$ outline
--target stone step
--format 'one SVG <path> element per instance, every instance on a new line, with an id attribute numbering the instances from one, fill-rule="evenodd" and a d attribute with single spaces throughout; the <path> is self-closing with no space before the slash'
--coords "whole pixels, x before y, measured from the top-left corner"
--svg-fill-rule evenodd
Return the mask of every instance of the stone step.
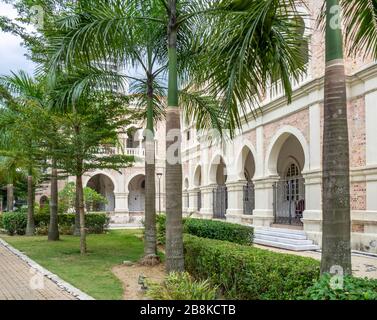
<path id="1" fill-rule="evenodd" d="M 255 234 L 255 239 L 266 240 L 276 242 L 284 243 L 288 244 L 305 245 L 309 245 L 313 244 L 313 241 L 305 239 L 296 239 L 280 237 L 271 235 L 257 234 L 256 236 Z"/>
<path id="2" fill-rule="evenodd" d="M 273 236 L 275 237 L 292 239 L 301 240 L 306 240 L 307 238 L 306 234 L 305 233 L 287 232 L 274 229 L 275 230 L 267 229 L 255 229 L 254 232 L 255 237 L 257 237 L 259 235 Z"/>
<path id="3" fill-rule="evenodd" d="M 259 239 L 254 239 L 254 243 L 256 244 L 273 247 L 289 250 L 294 251 L 305 251 L 318 250 L 319 246 L 313 244 L 309 244 L 301 245 L 285 243 L 274 241 Z"/>
<path id="4" fill-rule="evenodd" d="M 258 231 L 267 231 L 283 233 L 291 234 L 306 235 L 305 231 L 303 230 L 294 229 L 275 227 L 253 227 Z"/>

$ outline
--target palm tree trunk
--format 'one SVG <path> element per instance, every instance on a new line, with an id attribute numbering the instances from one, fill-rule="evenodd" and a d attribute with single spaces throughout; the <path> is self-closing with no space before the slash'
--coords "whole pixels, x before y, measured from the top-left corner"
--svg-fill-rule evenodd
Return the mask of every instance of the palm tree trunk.
<path id="1" fill-rule="evenodd" d="M 166 149 L 167 153 L 166 160 L 166 269 L 168 273 L 175 271 L 184 271 L 183 239 L 182 224 L 182 172 L 180 148 L 180 116 L 178 104 L 177 67 L 177 23 L 176 0 L 168 0 L 169 9 L 168 42 L 169 65 L 168 94 L 168 102 L 166 126 Z"/>
<path id="2" fill-rule="evenodd" d="M 147 96 L 148 94 L 147 117 L 147 128 L 145 136 L 146 138 L 145 163 L 145 170 L 146 174 L 145 179 L 145 220 L 144 255 L 143 262 L 144 264 L 153 265 L 158 263 L 159 261 L 157 254 L 156 225 L 156 200 L 155 193 L 156 195 L 155 184 L 155 150 L 154 135 L 153 112 L 153 80 L 150 76 L 148 79 L 148 89 Z"/>
<path id="3" fill-rule="evenodd" d="M 14 210 L 14 204 L 13 206 L 14 200 L 14 188 L 13 183 L 8 183 L 7 186 L 7 211 L 10 212 Z"/>
<path id="4" fill-rule="evenodd" d="M 331 269 L 340 266 L 345 274 L 352 274 L 351 259 L 351 230 L 350 207 L 349 146 L 347 116 L 347 106 L 346 83 L 343 53 L 343 43 L 341 27 L 334 24 L 334 15 L 330 9 L 339 4 L 337 0 L 327 0 L 326 51 L 326 65 L 325 78 L 323 154 L 323 187 L 322 191 L 323 205 L 322 248 L 321 273 L 329 273 Z"/>
<path id="5" fill-rule="evenodd" d="M 56 161 L 54 160 L 52 161 L 51 184 L 50 209 L 50 220 L 48 234 L 48 240 L 52 241 L 56 241 L 59 240 L 58 217 L 58 183 L 57 176 Z"/>
<path id="6" fill-rule="evenodd" d="M 33 178 L 31 170 L 29 170 L 29 173 L 27 178 L 28 196 L 28 201 L 27 199 L 28 207 L 27 219 L 26 234 L 28 236 L 33 236 L 35 232 L 34 211 L 34 189 Z"/>
<path id="7" fill-rule="evenodd" d="M 80 226 L 80 251 L 81 255 L 86 254 L 86 237 L 85 220 L 85 216 L 84 201 L 83 192 L 82 175 L 77 175 L 76 178 L 76 192 L 78 195 L 79 210 Z"/>

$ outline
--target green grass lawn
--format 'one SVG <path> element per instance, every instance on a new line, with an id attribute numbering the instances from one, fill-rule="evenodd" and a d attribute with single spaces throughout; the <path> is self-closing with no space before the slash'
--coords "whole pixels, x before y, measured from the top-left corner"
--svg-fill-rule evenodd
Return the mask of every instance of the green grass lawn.
<path id="1" fill-rule="evenodd" d="M 46 236 L 36 236 L 32 237 L 18 236 L 8 236 L 0 235 L 3 239 L 47 269 L 91 296 L 97 299 L 122 299 L 123 291 L 122 284 L 113 274 L 111 270 L 113 266 L 121 264 L 125 260 L 136 261 L 143 255 L 143 242 L 137 235 L 141 236 L 141 230 L 113 230 L 106 234 L 96 235 L 88 235 L 87 242 L 88 253 L 85 257 L 80 255 L 79 244 L 79 237 L 71 236 L 61 236 L 61 240 L 57 242 L 48 242 Z"/>

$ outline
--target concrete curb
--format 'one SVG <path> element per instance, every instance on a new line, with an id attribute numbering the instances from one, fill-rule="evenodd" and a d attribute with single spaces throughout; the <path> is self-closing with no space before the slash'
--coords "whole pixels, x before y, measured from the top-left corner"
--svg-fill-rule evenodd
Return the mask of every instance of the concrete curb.
<path id="1" fill-rule="evenodd" d="M 25 262 L 32 268 L 37 271 L 50 280 L 55 283 L 58 287 L 74 296 L 78 300 L 95 300 L 94 298 L 83 292 L 60 278 L 55 274 L 52 273 L 40 265 L 18 250 L 10 245 L 4 240 L 0 238 L 0 244 L 4 246 L 8 250 L 15 255 Z"/>

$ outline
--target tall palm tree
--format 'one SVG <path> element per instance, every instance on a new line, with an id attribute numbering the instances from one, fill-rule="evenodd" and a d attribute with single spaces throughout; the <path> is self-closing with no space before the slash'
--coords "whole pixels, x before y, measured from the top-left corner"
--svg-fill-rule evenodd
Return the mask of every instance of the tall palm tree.
<path id="1" fill-rule="evenodd" d="M 164 76 L 168 71 L 170 52 L 166 45 L 168 37 L 166 32 L 167 8 L 162 1 L 132 1 L 120 2 L 114 1 L 99 1 L 94 4 L 83 1 L 79 2 L 77 11 L 58 20 L 57 25 L 59 35 L 54 34 L 49 43 L 53 53 L 51 60 L 50 71 L 54 71 L 61 63 L 71 66 L 78 62 L 90 65 L 99 61 L 109 61 L 113 63 L 122 64 L 126 63 L 138 69 L 143 73 L 142 77 L 131 73 L 123 76 L 132 82 L 131 89 L 131 96 L 140 105 L 144 103 L 147 107 L 145 114 L 148 132 L 146 142 L 146 209 L 145 256 L 156 257 L 155 204 L 155 194 L 154 135 L 153 123 L 161 114 L 161 96 L 165 96 L 167 90 L 164 86 Z M 167 216 L 168 234 L 167 256 L 170 257 L 180 250 L 179 259 L 183 263 L 181 227 L 177 227 L 177 223 L 181 225 L 182 209 L 177 210 L 181 205 L 181 191 L 179 185 L 181 179 L 175 175 L 171 176 L 171 165 L 169 161 L 169 168 L 167 172 L 168 204 Z M 219 108 L 214 99 L 188 85 L 183 85 L 181 91 L 176 93 L 177 97 L 183 102 L 187 112 L 196 116 L 199 127 L 208 127 L 210 122 L 221 130 Z M 173 68 L 188 69 L 183 62 L 188 60 L 188 49 L 190 32 L 187 30 L 179 35 L 182 42 L 178 54 L 181 62 L 179 66 Z M 175 171 L 180 170 L 181 163 L 179 159 L 173 166 Z M 179 114 L 175 111 L 176 117 L 173 126 L 179 125 Z M 178 249 L 171 249 L 169 244 L 180 244 Z M 187 72 L 183 72 L 180 78 L 187 80 Z M 168 259 L 167 264 L 173 263 L 178 258 Z M 172 207 L 172 198 L 177 203 Z M 101 79 L 96 76 L 96 80 L 99 84 Z M 169 115 L 167 122 L 172 123 Z M 179 134 L 179 128 L 175 131 Z M 170 228 L 171 224 L 176 227 Z M 174 239 L 177 234 L 178 238 Z M 176 84 L 178 90 L 177 79 Z"/>
<path id="2" fill-rule="evenodd" d="M 46 102 L 44 90 L 44 83 L 31 77 L 21 70 L 19 73 L 13 73 L 8 76 L 2 76 L 0 79 L 2 97 L 6 102 L 8 106 L 8 121 L 4 126 L 10 133 L 13 138 L 11 151 L 13 152 L 13 156 L 23 160 L 23 166 L 27 172 L 28 197 L 27 195 L 28 209 L 26 235 L 33 235 L 35 230 L 34 217 L 35 186 L 36 184 L 35 177 L 39 170 L 41 160 L 43 160 L 41 153 L 42 140 L 49 140 L 47 128 L 50 117 L 44 116 L 46 112 Z M 53 218 L 57 214 L 53 206 L 52 213 Z"/>
<path id="3" fill-rule="evenodd" d="M 339 8 L 339 0 L 326 0 L 326 61 L 324 95 L 324 123 L 322 164 L 323 168 L 322 187 L 322 211 L 323 215 L 322 232 L 322 248 L 321 273 L 329 273 L 334 266 L 342 266 L 344 274 L 352 274 L 351 257 L 351 225 L 350 202 L 349 145 L 347 115 L 347 105 L 346 82 L 344 62 L 342 28 Z"/>

